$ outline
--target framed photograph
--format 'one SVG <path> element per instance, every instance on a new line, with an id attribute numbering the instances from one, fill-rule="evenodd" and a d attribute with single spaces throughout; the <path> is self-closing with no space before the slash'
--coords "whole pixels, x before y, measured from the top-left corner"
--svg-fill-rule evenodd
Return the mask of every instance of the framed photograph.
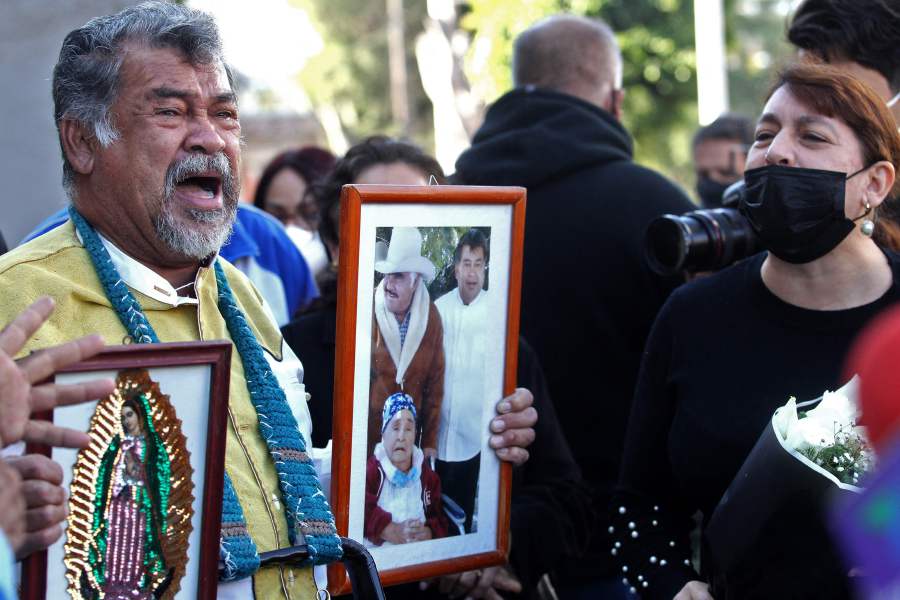
<path id="1" fill-rule="evenodd" d="M 228 342 L 199 342 L 116 346 L 54 375 L 56 383 L 71 383 L 108 376 L 117 382 L 114 393 L 98 401 L 56 408 L 40 417 L 89 433 L 90 445 L 82 450 L 29 446 L 26 451 L 46 454 L 62 466 L 69 510 L 63 537 L 46 551 L 30 556 L 23 565 L 22 596 L 25 600 L 118 598 L 215 599 L 217 587 L 225 443 L 232 345 Z"/>
<path id="2" fill-rule="evenodd" d="M 389 585 L 504 563 L 507 557 L 511 468 L 500 462 L 488 444 L 496 403 L 515 389 L 525 198 L 523 187 L 412 186 L 344 186 L 341 203 L 341 243 L 335 384 L 331 504 L 340 534 L 362 542 L 375 560 L 383 584 Z M 350 589 L 344 572 L 338 565 L 328 573 L 331 592 L 344 593 Z"/>

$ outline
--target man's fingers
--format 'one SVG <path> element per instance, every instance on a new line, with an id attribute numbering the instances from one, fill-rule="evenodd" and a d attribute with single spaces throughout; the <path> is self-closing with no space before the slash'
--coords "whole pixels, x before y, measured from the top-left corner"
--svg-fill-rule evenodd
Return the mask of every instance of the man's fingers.
<path id="1" fill-rule="evenodd" d="M 32 388 L 30 407 L 32 412 L 52 409 L 57 406 L 62 406 L 82 403 L 87 401 L 105 397 L 112 393 L 115 388 L 115 382 L 111 379 L 99 379 L 86 382 L 62 385 L 58 384 L 45 384 Z"/>
<path id="2" fill-rule="evenodd" d="M 26 531 L 29 533 L 39 532 L 59 524 L 65 520 L 67 513 L 67 509 L 65 505 L 46 505 L 28 509 L 25 514 Z"/>
<path id="3" fill-rule="evenodd" d="M 521 583 L 511 574 L 505 569 L 499 569 L 493 582 L 493 587 L 500 590 L 516 593 L 521 593 L 522 589 Z"/>
<path id="4" fill-rule="evenodd" d="M 61 526 L 57 524 L 37 532 L 26 534 L 23 542 L 16 552 L 17 559 L 21 560 L 33 553 L 47 548 L 55 542 L 62 536 L 63 530 Z"/>
<path id="5" fill-rule="evenodd" d="M 55 485 L 43 480 L 34 479 L 30 479 L 23 482 L 22 487 L 22 494 L 28 501 L 28 505 L 33 507 L 47 505 L 62 505 L 66 499 L 66 494 L 63 488 L 59 485 Z"/>
<path id="6" fill-rule="evenodd" d="M 451 574 L 440 578 L 438 588 L 440 593 L 445 595 L 450 593 L 451 590 L 455 587 L 456 583 L 460 576 L 460 574 Z"/>
<path id="7" fill-rule="evenodd" d="M 10 356 L 15 356 L 46 320 L 52 312 L 55 305 L 53 300 L 45 295 L 34 302 L 20 314 L 0 332 L 0 350 Z"/>
<path id="8" fill-rule="evenodd" d="M 449 597 L 453 599 L 460 598 L 469 593 L 470 590 L 475 586 L 480 574 L 478 571 L 469 571 L 462 573 L 454 586 L 449 593 Z"/>
<path id="9" fill-rule="evenodd" d="M 517 388 L 513 394 L 502 399 L 497 406 L 497 412 L 503 414 L 521 411 L 533 405 L 533 395 L 527 388 Z"/>
<path id="10" fill-rule="evenodd" d="M 531 406 L 521 411 L 508 413 L 495 417 L 491 423 L 491 428 L 492 432 L 497 433 L 510 429 L 533 428 L 537 421 L 538 415 L 536 410 Z"/>
<path id="11" fill-rule="evenodd" d="M 34 479 L 42 480 L 57 485 L 61 485 L 63 478 L 63 471 L 61 466 L 47 457 L 39 454 L 29 454 L 24 456 L 10 457 L 6 459 L 7 464 L 18 472 L 23 480 Z"/>
<path id="12" fill-rule="evenodd" d="M 31 420 L 26 423 L 23 439 L 27 442 L 42 444 L 54 447 L 77 448 L 83 448 L 87 447 L 90 441 L 89 436 L 84 432 L 68 428 L 57 426 L 47 421 Z"/>
<path id="13" fill-rule="evenodd" d="M 23 370 L 31 383 L 36 383 L 45 379 L 61 368 L 93 356 L 103 349 L 104 343 L 99 335 L 93 334 L 57 346 L 53 346 L 36 352 L 19 361 L 19 365 Z"/>
<path id="14" fill-rule="evenodd" d="M 529 452 L 523 448 L 513 447 L 512 448 L 504 447 L 496 450 L 496 454 L 499 459 L 503 461 L 512 463 L 515 466 L 520 466 L 529 460 Z"/>
<path id="15" fill-rule="evenodd" d="M 499 434 L 491 435 L 489 442 L 491 447 L 497 449 L 507 447 L 515 447 L 526 448 L 535 440 L 535 433 L 534 429 L 528 428 L 524 429 L 511 429 Z"/>

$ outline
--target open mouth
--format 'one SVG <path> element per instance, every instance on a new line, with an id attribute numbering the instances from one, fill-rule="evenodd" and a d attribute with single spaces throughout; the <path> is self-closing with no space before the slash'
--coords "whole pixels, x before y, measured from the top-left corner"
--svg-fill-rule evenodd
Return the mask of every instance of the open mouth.
<path id="1" fill-rule="evenodd" d="M 221 179 L 217 176 L 202 176 L 195 176 L 186 178 L 176 185 L 180 190 L 203 197 L 210 198 L 215 198 L 219 193 L 221 189 Z"/>

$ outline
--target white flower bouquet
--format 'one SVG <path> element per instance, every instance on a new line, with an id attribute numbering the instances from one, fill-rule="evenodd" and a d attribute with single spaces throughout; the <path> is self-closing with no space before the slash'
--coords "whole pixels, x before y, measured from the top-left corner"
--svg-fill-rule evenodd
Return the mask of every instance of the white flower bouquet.
<path id="1" fill-rule="evenodd" d="M 807 411 L 798 410 L 797 400 L 792 397 L 787 404 L 776 411 L 772 420 L 774 430 L 784 448 L 808 467 L 830 479 L 841 488 L 853 491 L 860 491 L 857 485 L 861 477 L 874 468 L 874 453 L 868 442 L 864 427 L 858 425 L 859 409 L 856 400 L 857 378 L 855 377 L 842 388 L 834 392 L 825 392 L 815 407 Z"/>
<path id="2" fill-rule="evenodd" d="M 703 559 L 710 578 L 712 594 L 717 599 L 759 597 L 840 597 L 847 584 L 843 576 L 846 572 L 835 550 L 826 524 L 827 502 L 834 494 L 855 494 L 861 491 L 857 484 L 864 473 L 873 467 L 874 455 L 867 442 L 864 428 L 857 425 L 859 413 L 856 397 L 857 382 L 855 377 L 847 385 L 816 400 L 798 403 L 794 397 L 777 410 L 709 519 L 704 531 Z"/>

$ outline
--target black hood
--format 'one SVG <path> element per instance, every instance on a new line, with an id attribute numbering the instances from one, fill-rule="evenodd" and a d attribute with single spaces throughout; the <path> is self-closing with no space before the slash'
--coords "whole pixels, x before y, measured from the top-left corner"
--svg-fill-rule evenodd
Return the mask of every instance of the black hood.
<path id="1" fill-rule="evenodd" d="M 465 151 L 456 162 L 454 180 L 469 185 L 517 185 L 530 187 L 584 168 L 633 158 L 632 140 L 624 128 L 612 115 L 598 107 L 566 94 L 536 88 L 521 88 L 509 92 L 499 99 L 487 112 L 484 123 L 474 137 L 472 147 Z"/>

